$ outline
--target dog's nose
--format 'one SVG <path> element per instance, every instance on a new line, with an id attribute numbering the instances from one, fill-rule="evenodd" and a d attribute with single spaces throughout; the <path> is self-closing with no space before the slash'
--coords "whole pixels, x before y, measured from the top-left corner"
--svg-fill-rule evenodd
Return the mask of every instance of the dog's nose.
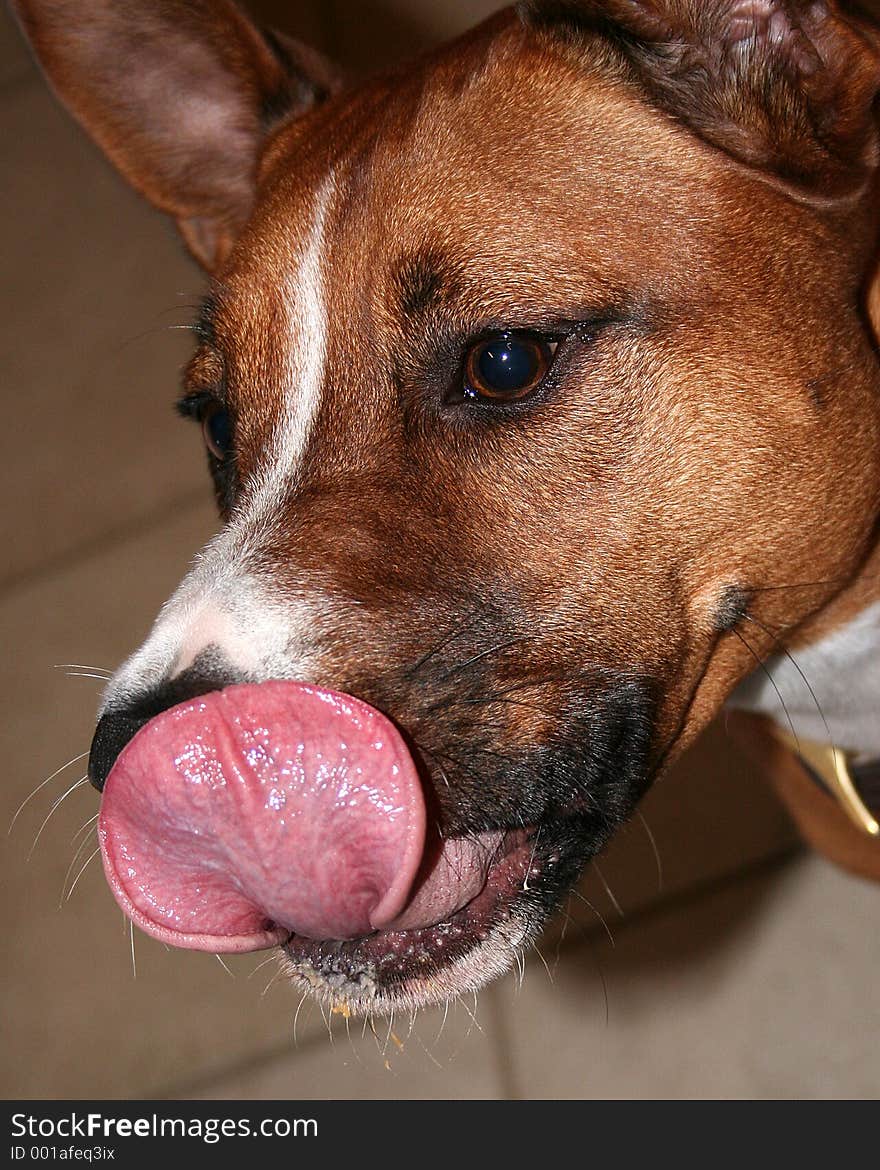
<path id="1" fill-rule="evenodd" d="M 99 792 L 103 791 L 105 782 L 119 754 L 140 728 L 149 721 L 152 715 L 143 713 L 131 714 L 124 711 L 109 711 L 100 718 L 91 745 L 88 766 L 88 775 L 91 783 Z"/>
<path id="2" fill-rule="evenodd" d="M 175 677 L 160 683 L 124 706 L 108 710 L 99 719 L 90 749 L 88 775 L 91 783 L 101 793 L 107 778 L 119 755 L 141 727 L 170 707 L 238 682 L 242 681 L 221 657 L 216 647 L 210 646 L 187 669 Z"/>

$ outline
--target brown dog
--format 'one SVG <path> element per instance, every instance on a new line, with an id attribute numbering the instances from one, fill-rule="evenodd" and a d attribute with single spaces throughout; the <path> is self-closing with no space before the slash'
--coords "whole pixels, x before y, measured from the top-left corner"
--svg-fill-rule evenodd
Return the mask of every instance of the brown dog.
<path id="1" fill-rule="evenodd" d="M 104 790 L 101 831 L 106 872 L 122 905 L 141 927 L 179 945 L 231 950 L 283 944 L 295 979 L 359 1011 L 422 1003 L 480 985 L 509 965 L 658 774 L 698 734 L 740 682 L 785 643 L 808 648 L 810 678 L 837 747 L 880 755 L 876 710 L 880 686 L 880 373 L 875 342 L 879 41 L 867 21 L 836 4 L 788 0 L 539 0 L 505 12 L 408 69 L 349 89 L 307 49 L 256 29 L 231 2 L 17 0 L 21 21 L 58 93 L 136 188 L 175 218 L 190 249 L 213 276 L 180 409 L 202 423 L 224 527 L 163 610 L 149 639 L 110 682 L 92 752 L 91 777 Z M 737 696 L 758 711 L 778 703 L 756 680 Z M 788 696 L 794 723 L 812 734 L 812 705 Z"/>

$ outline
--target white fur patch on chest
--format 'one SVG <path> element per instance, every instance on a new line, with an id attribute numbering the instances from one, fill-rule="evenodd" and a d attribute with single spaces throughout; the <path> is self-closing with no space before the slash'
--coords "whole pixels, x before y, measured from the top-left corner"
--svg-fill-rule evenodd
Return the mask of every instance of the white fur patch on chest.
<path id="1" fill-rule="evenodd" d="M 786 731 L 791 729 L 783 707 L 783 699 L 797 736 L 820 742 L 828 742 L 830 730 L 834 746 L 868 757 L 880 757 L 880 601 L 862 612 L 845 626 L 817 642 L 792 654 L 797 666 L 783 654 L 774 655 L 765 662 L 765 669 L 758 669 L 739 685 L 728 700 L 728 706 L 772 716 Z"/>

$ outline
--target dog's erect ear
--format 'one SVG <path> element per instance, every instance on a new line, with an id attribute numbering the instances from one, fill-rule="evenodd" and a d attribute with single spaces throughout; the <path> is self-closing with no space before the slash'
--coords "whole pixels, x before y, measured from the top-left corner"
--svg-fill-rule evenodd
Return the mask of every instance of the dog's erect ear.
<path id="1" fill-rule="evenodd" d="M 131 184 L 157 206 L 174 216 L 191 251 L 208 269 L 216 266 L 228 252 L 252 205 L 256 160 L 267 133 L 282 120 L 303 111 L 337 87 L 335 73 L 317 54 L 293 41 L 259 31 L 230 0 L 12 0 L 15 12 L 56 92 Z"/>
<path id="2" fill-rule="evenodd" d="M 610 52 L 663 109 L 744 163 L 772 172 L 786 183 L 814 196 L 839 196 L 860 187 L 878 159 L 874 100 L 880 84 L 880 56 L 877 29 L 844 14 L 840 3 L 818 0 L 533 0 L 518 6 L 525 23 L 573 43 L 601 42 L 606 58 Z"/>

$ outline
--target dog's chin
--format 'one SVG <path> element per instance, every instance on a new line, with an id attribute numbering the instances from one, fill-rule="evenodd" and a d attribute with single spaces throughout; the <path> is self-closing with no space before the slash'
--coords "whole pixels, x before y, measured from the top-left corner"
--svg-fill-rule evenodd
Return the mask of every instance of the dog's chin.
<path id="1" fill-rule="evenodd" d="M 332 1010 L 350 1016 L 384 1015 L 399 1009 L 410 1010 L 453 999 L 463 993 L 478 990 L 511 968 L 523 950 L 536 940 L 548 917 L 572 885 L 591 850 L 573 849 L 552 842 L 570 836 L 542 825 L 541 830 L 517 831 L 511 847 L 491 866 L 484 887 L 477 896 L 448 919 L 427 928 L 379 931 L 364 938 L 345 941 L 315 941 L 294 935 L 285 943 L 286 973 L 293 985 L 302 988 Z"/>

